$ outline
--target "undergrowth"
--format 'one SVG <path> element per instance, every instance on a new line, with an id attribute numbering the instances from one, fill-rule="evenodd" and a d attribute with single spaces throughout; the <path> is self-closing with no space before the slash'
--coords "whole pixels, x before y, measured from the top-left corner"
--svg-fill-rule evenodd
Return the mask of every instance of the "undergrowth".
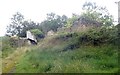
<path id="1" fill-rule="evenodd" d="M 27 53 L 23 55 L 16 66 L 16 73 L 117 73 L 119 68 L 118 67 L 118 44 L 117 39 L 118 41 L 117 32 L 117 31 L 118 30 L 110 28 L 112 29 L 99 28 L 101 29 L 93 29 L 87 32 L 79 33 L 68 33 L 60 34 L 54 37 L 46 39 L 40 42 L 43 45 L 38 45 L 30 50 L 31 51 L 25 52 Z M 111 35 L 112 34 L 114 35 Z"/>
<path id="2" fill-rule="evenodd" d="M 21 73 L 40 73 L 116 73 L 118 70 L 118 50 L 117 46 L 110 44 L 106 44 L 98 46 L 90 45 L 88 46 L 84 45 L 80 45 L 77 41 L 73 41 L 75 40 L 72 36 L 71 40 L 70 37 L 68 42 L 67 40 L 62 43 L 58 45 L 53 43 L 52 45 L 49 45 L 49 43 L 47 43 L 49 46 L 43 48 L 41 47 L 35 48 L 31 50 L 33 51 L 28 52 L 23 56 L 19 62 L 16 67 L 16 72 Z M 77 44 L 79 45 L 78 46 L 79 47 L 69 48 L 67 47 L 71 47 L 71 44 Z M 72 41 L 74 42 L 70 42 L 70 40 Z M 57 40 L 55 41 L 58 41 L 58 37 Z"/>

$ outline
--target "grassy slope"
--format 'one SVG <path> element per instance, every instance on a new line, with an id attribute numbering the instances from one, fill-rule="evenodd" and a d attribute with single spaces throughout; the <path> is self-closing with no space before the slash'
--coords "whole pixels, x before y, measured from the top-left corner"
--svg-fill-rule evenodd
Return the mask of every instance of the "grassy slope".
<path id="1" fill-rule="evenodd" d="M 52 73 L 76 73 L 110 73 L 117 72 L 118 70 L 118 60 L 117 47 L 113 45 L 109 45 L 93 46 L 84 46 L 79 44 L 78 46 L 80 47 L 72 49 L 71 49 L 67 46 L 70 46 L 70 44 L 76 43 L 76 39 L 75 37 L 69 38 L 57 38 L 51 37 L 53 38 L 47 38 L 41 41 L 39 45 L 35 48 L 32 49 L 32 51 L 30 51 L 23 55 L 23 56 L 19 62 L 16 66 L 16 72 L 21 73 L 39 73 L 43 72 Z"/>
<path id="2" fill-rule="evenodd" d="M 16 49 L 17 48 L 12 47 L 10 44 L 10 38 L 5 36 L 2 36 L 4 37 L 0 37 L 2 38 L 1 43 L 2 41 L 2 58 L 5 58 L 9 56 L 9 54 L 13 53 Z"/>
<path id="3" fill-rule="evenodd" d="M 2 72 L 5 73 L 13 73 L 14 72 L 16 68 L 16 63 L 17 65 L 18 61 L 20 58 L 21 57 L 28 51 L 33 48 L 36 47 L 35 45 L 34 47 L 32 46 L 30 47 L 24 47 L 18 48 L 10 54 L 9 55 L 8 57 L 2 59 Z"/>

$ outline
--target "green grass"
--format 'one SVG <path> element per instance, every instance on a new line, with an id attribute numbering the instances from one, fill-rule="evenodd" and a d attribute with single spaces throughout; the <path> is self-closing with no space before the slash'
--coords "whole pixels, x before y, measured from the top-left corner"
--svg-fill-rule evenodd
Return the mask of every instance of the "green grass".
<path id="1" fill-rule="evenodd" d="M 117 48 L 115 46 L 111 45 L 104 45 L 100 47 L 98 46 L 94 47 L 92 46 L 82 46 L 79 48 L 75 50 L 59 51 L 61 50 L 61 46 L 55 46 L 52 48 L 36 48 L 34 51 L 34 48 L 31 52 L 27 52 L 21 59 L 16 67 L 16 72 L 29 73 L 62 73 L 114 73 L 118 71 L 118 59 Z"/>
<path id="2" fill-rule="evenodd" d="M 39 42 L 39 44 L 31 48 L 31 50 L 25 52 L 18 62 L 18 63 L 16 66 L 16 73 L 114 73 L 118 72 L 118 48 L 114 41 L 115 41 L 119 38 L 115 39 L 114 39 L 117 35 L 111 37 L 110 35 L 105 35 L 107 32 L 104 33 L 105 37 L 104 35 L 103 37 L 99 30 L 96 34 L 96 31 L 92 32 L 86 33 L 71 33 L 59 34 L 51 37 L 47 37 Z M 110 38 L 112 38 L 112 42 L 111 43 Z M 90 33 L 92 34 L 89 34 Z"/>
<path id="3" fill-rule="evenodd" d="M 16 72 L 21 73 L 41 73 L 114 73 L 118 72 L 118 47 L 112 44 L 102 44 L 98 46 L 90 45 L 91 44 L 86 44 L 87 42 L 85 41 L 83 45 L 83 43 L 79 41 L 79 37 L 80 38 L 82 34 L 70 33 L 68 34 L 58 35 L 58 36 L 48 39 L 41 41 L 42 44 L 42 42 L 44 43 L 43 46 L 39 46 L 35 48 L 32 48 L 32 50 L 24 55 L 19 62 L 16 67 Z"/>
<path id="4" fill-rule="evenodd" d="M 5 36 L 0 38 L 3 40 L 1 40 L 2 44 L 2 58 L 4 58 L 8 56 L 10 56 L 8 55 L 12 53 L 17 49 L 13 47 L 9 44 L 11 44 L 10 39 L 10 37 Z"/>

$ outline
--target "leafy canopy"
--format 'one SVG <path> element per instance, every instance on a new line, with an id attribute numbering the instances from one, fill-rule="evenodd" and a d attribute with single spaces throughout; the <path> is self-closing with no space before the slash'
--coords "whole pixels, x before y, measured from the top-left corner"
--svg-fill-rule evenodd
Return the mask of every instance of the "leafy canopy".
<path id="1" fill-rule="evenodd" d="M 84 11 L 81 16 L 87 19 L 94 21 L 100 22 L 104 25 L 102 26 L 109 26 L 113 25 L 113 21 L 114 21 L 112 14 L 111 16 L 110 14 L 106 8 L 106 7 L 97 6 L 96 3 L 86 2 L 85 1 L 85 5 L 84 3 L 82 10 L 83 8 Z"/>

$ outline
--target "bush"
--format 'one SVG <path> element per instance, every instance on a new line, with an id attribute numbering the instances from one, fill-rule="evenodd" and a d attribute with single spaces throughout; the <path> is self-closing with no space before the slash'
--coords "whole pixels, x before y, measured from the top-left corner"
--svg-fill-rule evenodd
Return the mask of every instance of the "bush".
<path id="1" fill-rule="evenodd" d="M 43 32 L 38 29 L 31 29 L 33 30 L 29 30 L 36 36 L 37 40 L 38 40 L 45 37 L 43 33 Z"/>
<path id="2" fill-rule="evenodd" d="M 116 43 L 118 39 L 118 32 L 117 28 L 114 27 L 110 28 L 100 27 L 102 28 L 92 29 L 89 31 L 85 33 L 81 36 L 79 38 L 80 42 L 83 43 L 87 43 L 92 44 L 96 46 L 97 45 L 106 44 L 104 43 L 110 44 L 114 44 L 114 45 L 118 43 Z"/>

